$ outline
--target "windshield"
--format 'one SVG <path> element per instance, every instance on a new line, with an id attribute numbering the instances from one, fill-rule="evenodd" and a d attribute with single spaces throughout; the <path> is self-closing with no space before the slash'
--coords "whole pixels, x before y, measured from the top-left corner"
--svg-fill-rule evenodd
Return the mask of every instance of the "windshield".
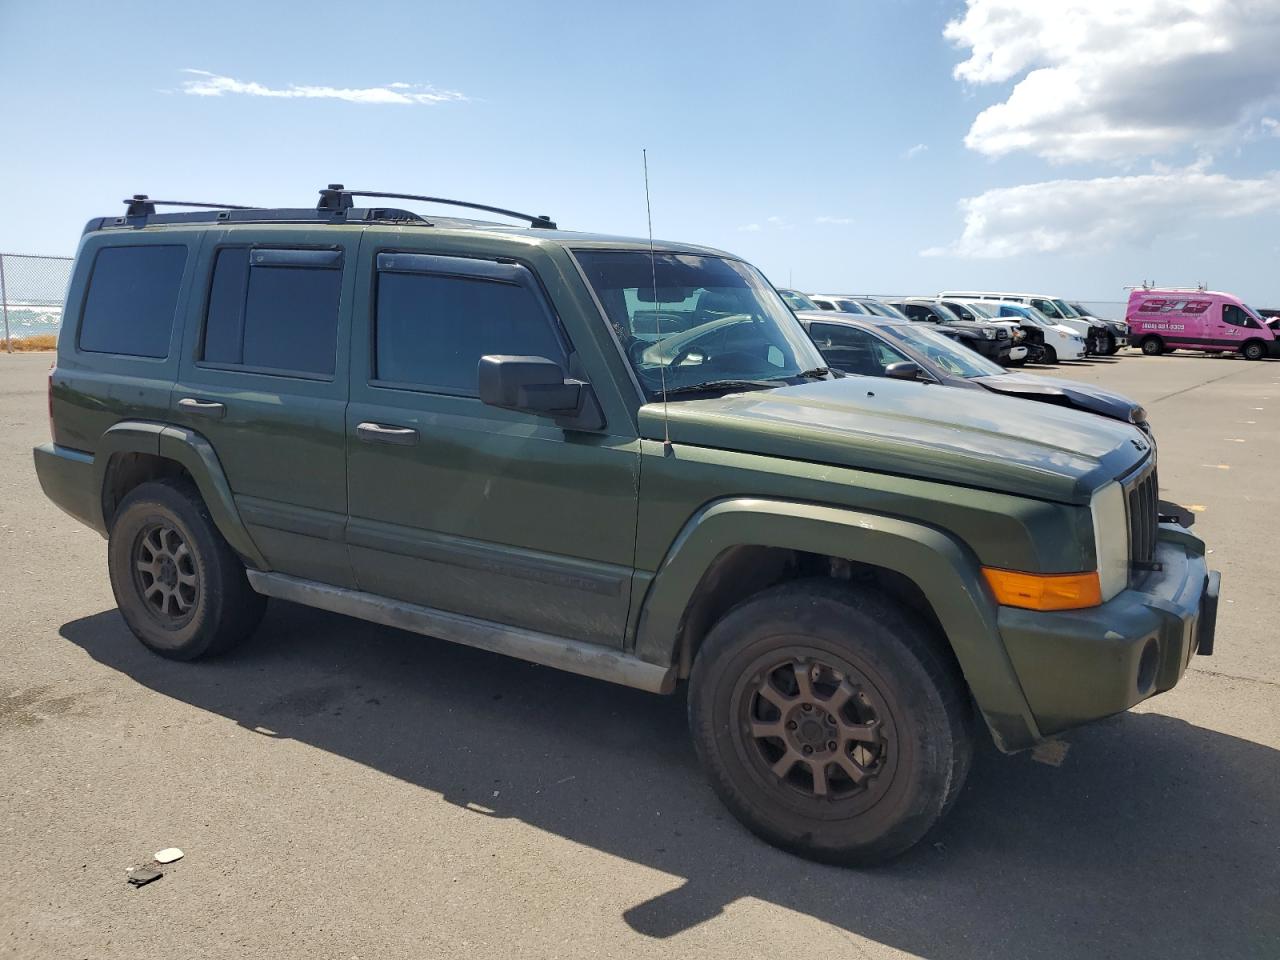
<path id="1" fill-rule="evenodd" d="M 1072 318 L 1083 319 L 1082 314 L 1078 311 L 1070 304 L 1060 299 L 1055 299 L 1051 301 L 1060 311 L 1066 318 Z"/>
<path id="2" fill-rule="evenodd" d="M 888 335 L 907 345 L 953 375 L 967 379 L 976 377 L 1002 375 L 1006 372 L 1002 367 L 960 344 L 929 326 L 918 324 L 905 325 L 886 325 L 881 329 Z"/>
<path id="3" fill-rule="evenodd" d="M 793 311 L 818 311 L 820 308 L 814 301 L 807 296 L 796 291 L 783 289 L 778 291 L 779 294 Z"/>
<path id="4" fill-rule="evenodd" d="M 1240 303 L 1244 310 L 1260 323 L 1266 325 L 1269 321 L 1261 315 L 1257 310 L 1246 304 L 1241 301 Z"/>
<path id="5" fill-rule="evenodd" d="M 979 317 L 986 319 L 994 319 L 997 315 L 995 309 L 988 305 L 975 302 L 965 302 L 964 307 L 972 313 Z"/>
<path id="6" fill-rule="evenodd" d="M 905 314 L 897 308 L 889 304 L 873 299 L 863 299 L 856 301 L 864 306 L 869 313 L 888 318 L 898 320 L 908 320 Z"/>
<path id="7" fill-rule="evenodd" d="M 1022 317 L 1037 325 L 1045 327 L 1056 327 L 1056 321 L 1048 317 L 1036 308 L 1028 305 L 1010 303 L 1000 305 L 1000 315 L 1004 317 L 1015 316 Z"/>
<path id="8" fill-rule="evenodd" d="M 663 390 L 689 392 L 703 384 L 715 390 L 733 380 L 781 385 L 825 366 L 823 358 L 787 306 L 758 272 L 742 262 L 721 257 L 641 251 L 578 250 L 575 254 L 603 307 L 647 396 L 652 400 L 661 396 Z"/>
<path id="9" fill-rule="evenodd" d="M 940 302 L 934 301 L 930 301 L 926 304 L 943 318 L 943 322 L 961 322 L 961 318 L 953 311 L 945 305 Z"/>

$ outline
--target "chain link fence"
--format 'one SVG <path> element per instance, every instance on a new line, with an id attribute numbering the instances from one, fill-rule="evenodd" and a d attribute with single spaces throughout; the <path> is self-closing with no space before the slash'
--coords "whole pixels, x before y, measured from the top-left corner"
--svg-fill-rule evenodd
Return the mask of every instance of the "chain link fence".
<path id="1" fill-rule="evenodd" d="M 73 261 L 73 257 L 41 256 L 0 253 L 0 314 L 3 318 L 4 349 L 12 353 L 14 340 L 41 335 L 56 335 L 61 323 L 63 308 Z"/>

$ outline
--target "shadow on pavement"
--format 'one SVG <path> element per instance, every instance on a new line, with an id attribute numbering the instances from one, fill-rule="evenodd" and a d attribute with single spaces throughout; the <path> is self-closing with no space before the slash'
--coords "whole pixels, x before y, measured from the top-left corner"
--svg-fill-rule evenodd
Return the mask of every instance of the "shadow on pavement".
<path id="1" fill-rule="evenodd" d="M 1280 752 L 1157 714 L 1128 715 L 1079 731 L 1062 768 L 980 749 L 968 785 L 948 820 L 921 845 L 888 867 L 858 871 L 814 865 L 770 848 L 741 829 L 706 787 L 686 735 L 683 698 L 655 696 L 275 601 L 255 638 L 229 657 L 200 664 L 173 664 L 143 650 L 114 610 L 65 624 L 61 634 L 94 659 L 167 696 L 224 716 L 265 735 L 291 738 L 418 785 L 482 816 L 515 818 L 573 841 L 682 878 L 675 890 L 627 909 L 623 919 L 640 934 L 665 939 L 716 915 L 738 898 L 755 897 L 925 958 L 1056 957 L 1222 958 L 1280 956 L 1280 824 L 1276 812 Z"/>

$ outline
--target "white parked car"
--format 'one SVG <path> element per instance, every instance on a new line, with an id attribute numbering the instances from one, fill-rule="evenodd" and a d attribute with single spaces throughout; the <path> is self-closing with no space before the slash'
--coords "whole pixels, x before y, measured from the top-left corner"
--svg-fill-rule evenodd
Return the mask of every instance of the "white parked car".
<path id="1" fill-rule="evenodd" d="M 944 291 L 938 296 L 949 299 L 976 300 L 996 300 L 1030 305 L 1053 321 L 1070 328 L 1085 338 L 1087 353 L 1114 354 L 1119 348 L 1119 332 L 1109 323 L 1099 319 L 1082 317 L 1061 298 L 1035 294 L 991 291 Z"/>
<path id="2" fill-rule="evenodd" d="M 984 299 L 968 299 L 955 297 L 959 304 L 990 311 L 1000 318 L 1015 319 L 1033 324 L 1042 334 L 1044 353 L 1043 362 L 1052 363 L 1058 360 L 1074 360 L 1083 359 L 1087 353 L 1086 337 L 1071 327 L 1049 317 L 1032 305 L 1020 302 Z"/>

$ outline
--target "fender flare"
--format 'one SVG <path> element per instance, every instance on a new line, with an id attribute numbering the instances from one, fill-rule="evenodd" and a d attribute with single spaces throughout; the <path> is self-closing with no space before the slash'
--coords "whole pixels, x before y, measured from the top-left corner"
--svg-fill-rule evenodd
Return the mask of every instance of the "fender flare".
<path id="1" fill-rule="evenodd" d="M 696 512 L 676 538 L 646 593 L 637 629 L 636 654 L 642 660 L 666 665 L 676 661 L 682 619 L 706 572 L 729 548 L 744 546 L 774 547 L 833 556 L 898 572 L 917 585 L 935 611 L 972 693 L 1001 750 L 1020 749 L 1040 739 L 1039 731 L 998 630 L 996 605 L 968 548 L 936 528 L 897 518 L 841 508 L 767 499 L 746 498 L 715 501 Z"/>
<path id="2" fill-rule="evenodd" d="M 183 467 L 194 480 L 215 525 L 231 547 L 252 567 L 262 570 L 271 569 L 251 538 L 240 516 L 230 487 L 215 451 L 207 439 L 193 430 L 155 422 L 125 421 L 113 425 L 101 436 L 94 458 L 95 483 L 99 492 L 104 490 L 109 465 L 113 456 L 122 453 L 143 453 L 174 461 Z M 101 527 L 105 530 L 105 517 L 101 517 Z"/>

